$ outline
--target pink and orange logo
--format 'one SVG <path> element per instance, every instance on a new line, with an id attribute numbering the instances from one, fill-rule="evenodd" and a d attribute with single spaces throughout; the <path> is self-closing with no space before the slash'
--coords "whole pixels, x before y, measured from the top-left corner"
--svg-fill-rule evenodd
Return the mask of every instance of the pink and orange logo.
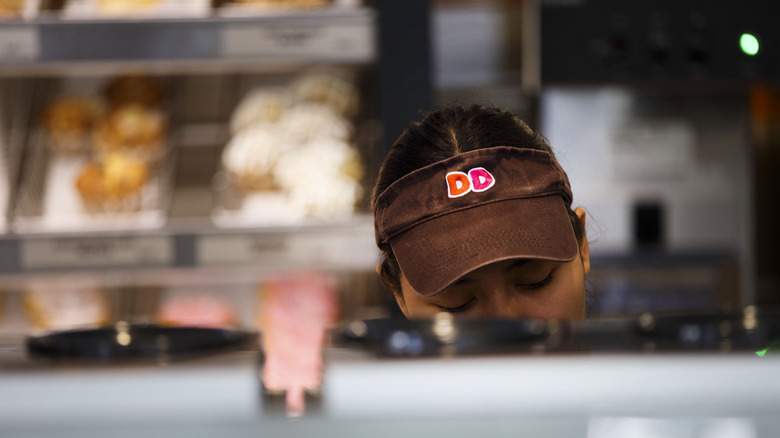
<path id="1" fill-rule="evenodd" d="M 446 174 L 446 181 L 448 189 L 448 198 L 454 198 L 462 196 L 472 191 L 477 192 L 482 192 L 487 190 L 495 184 L 495 179 L 492 174 L 482 167 L 478 167 L 469 170 L 467 173 L 459 171 L 450 172 Z"/>

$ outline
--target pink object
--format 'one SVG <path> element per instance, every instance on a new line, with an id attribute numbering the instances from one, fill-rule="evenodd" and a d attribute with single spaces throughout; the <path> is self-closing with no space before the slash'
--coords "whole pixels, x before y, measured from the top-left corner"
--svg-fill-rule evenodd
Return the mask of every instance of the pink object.
<path id="1" fill-rule="evenodd" d="M 157 315 L 157 322 L 167 325 L 215 328 L 237 325 L 237 317 L 234 309 L 229 303 L 208 295 L 182 295 L 171 298 L 163 303 Z"/>
<path id="2" fill-rule="evenodd" d="M 481 167 L 477 167 L 469 170 L 469 178 L 472 184 L 472 190 L 475 192 L 481 192 L 486 190 L 493 186 L 495 182 L 493 175 L 485 169 Z"/>
<path id="3" fill-rule="evenodd" d="M 262 291 L 259 310 L 259 317 L 262 334 L 262 345 L 265 355 L 265 362 L 263 370 L 263 383 L 268 390 L 275 391 L 286 390 L 286 403 L 288 415 L 302 415 L 305 408 L 304 394 L 307 389 L 319 390 L 321 384 L 323 361 L 322 353 L 326 332 L 336 321 L 338 314 L 338 299 L 336 282 L 332 277 L 319 273 L 307 273 L 276 277 L 268 281 Z"/>

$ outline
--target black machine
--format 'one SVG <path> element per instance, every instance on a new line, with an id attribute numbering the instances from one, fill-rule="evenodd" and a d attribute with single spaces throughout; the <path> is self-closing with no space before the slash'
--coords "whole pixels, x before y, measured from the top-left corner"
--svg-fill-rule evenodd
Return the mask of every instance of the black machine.
<path id="1" fill-rule="evenodd" d="M 731 3 L 722 3 L 703 0 L 647 0 L 633 1 L 611 0 L 541 0 L 541 73 L 543 83 L 641 82 L 645 81 L 692 84 L 739 85 L 757 81 L 776 81 L 780 76 L 780 41 L 775 19 L 780 15 L 780 3 L 762 0 L 748 0 Z"/>
<path id="2" fill-rule="evenodd" d="M 445 314 L 431 319 L 405 320 L 395 318 L 355 321 L 344 326 L 339 337 L 346 345 L 366 350 L 380 357 L 410 357 L 467 356 L 514 354 L 609 353 L 613 352 L 638 353 L 751 352 L 762 356 L 770 352 L 774 354 L 780 345 L 780 312 L 773 309 L 760 310 L 748 305 L 742 312 L 713 312 L 656 314 L 646 313 L 636 316 L 576 321 L 549 321 L 521 319 L 455 319 Z"/>

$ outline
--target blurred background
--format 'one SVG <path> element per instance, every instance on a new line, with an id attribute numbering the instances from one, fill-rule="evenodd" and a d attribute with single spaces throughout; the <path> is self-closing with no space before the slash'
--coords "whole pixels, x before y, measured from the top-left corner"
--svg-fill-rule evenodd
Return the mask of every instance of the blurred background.
<path id="1" fill-rule="evenodd" d="M 5 303 L 0 314 L 0 333 L 27 333 L 31 328 L 30 308 L 69 305 L 44 296 L 64 294 L 55 291 L 92 289 L 109 320 L 154 321 L 164 301 L 188 293 L 243 309 L 230 323 L 254 326 L 258 291 L 267 275 L 318 270 L 338 278 L 344 317 L 393 314 L 396 310 L 372 273 L 376 260 L 368 199 L 380 161 L 399 132 L 428 109 L 445 105 L 478 103 L 512 109 L 547 137 L 569 174 L 577 203 L 588 211 L 587 230 L 594 259 L 588 287 L 603 316 L 630 315 L 645 311 L 697 311 L 776 303 L 778 299 L 776 208 L 777 168 L 777 66 L 771 2 L 749 1 L 732 13 L 699 2 L 503 1 L 360 2 L 347 0 L 302 2 L 174 0 L 148 2 L 22 0 L 5 3 L 0 31 L 0 118 L 2 173 L 0 180 L 0 284 Z"/>
<path id="2" fill-rule="evenodd" d="M 401 130 L 432 108 L 455 104 L 495 105 L 513 110 L 547 138 L 571 180 L 575 205 L 585 207 L 592 262 L 587 286 L 602 317 L 639 315 L 644 312 L 697 313 L 780 303 L 780 233 L 776 224 L 780 166 L 780 35 L 774 20 L 780 15 L 780 3 L 750 0 L 724 7 L 706 1 L 536 0 L 274 0 L 0 0 L 0 343 L 7 353 L 30 333 L 123 322 L 255 329 L 261 325 L 264 292 L 285 285 L 278 278 L 317 278 L 315 286 L 336 292 L 339 322 L 398 314 L 394 302 L 378 283 L 374 269 L 378 260 L 368 199 L 382 159 Z"/>

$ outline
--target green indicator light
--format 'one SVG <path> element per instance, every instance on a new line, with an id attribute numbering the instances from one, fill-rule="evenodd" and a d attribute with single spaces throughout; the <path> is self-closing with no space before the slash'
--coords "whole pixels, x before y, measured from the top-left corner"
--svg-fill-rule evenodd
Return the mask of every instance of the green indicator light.
<path id="1" fill-rule="evenodd" d="M 755 352 L 757 353 L 755 354 L 760 357 L 764 357 L 767 354 L 768 348 L 760 351 Z"/>
<path id="2" fill-rule="evenodd" d="M 746 33 L 741 35 L 740 40 L 740 47 L 743 52 L 748 55 L 752 56 L 757 54 L 759 50 L 759 44 L 758 40 L 755 36 L 751 34 Z"/>

